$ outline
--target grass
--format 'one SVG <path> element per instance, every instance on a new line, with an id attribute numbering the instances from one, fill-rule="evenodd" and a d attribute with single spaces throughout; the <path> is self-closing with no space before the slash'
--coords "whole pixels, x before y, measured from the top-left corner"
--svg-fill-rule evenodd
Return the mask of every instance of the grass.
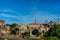
<path id="1" fill-rule="evenodd" d="M 4 39 L 11 40 L 21 40 L 17 38 L 12 38 L 4 37 L 0 37 L 0 40 L 6 40 Z"/>
<path id="2" fill-rule="evenodd" d="M 39 39 L 41 40 L 60 40 L 56 37 L 43 37 L 41 38 Z"/>
<path id="3" fill-rule="evenodd" d="M 26 40 L 60 40 L 56 37 L 43 37 L 39 39 L 32 39 L 30 38 Z M 11 40 L 23 40 L 19 38 L 14 38 L 4 37 L 0 37 L 0 40 L 6 40 L 4 39 Z"/>
<path id="4" fill-rule="evenodd" d="M 13 38 L 8 38 L 0 37 L 0 40 L 6 40 L 4 39 L 11 40 L 21 40 L 23 39 Z M 27 38 L 27 40 L 37 40 L 39 39 L 35 39 Z M 24 40 L 25 40 L 25 39 L 24 38 Z"/>

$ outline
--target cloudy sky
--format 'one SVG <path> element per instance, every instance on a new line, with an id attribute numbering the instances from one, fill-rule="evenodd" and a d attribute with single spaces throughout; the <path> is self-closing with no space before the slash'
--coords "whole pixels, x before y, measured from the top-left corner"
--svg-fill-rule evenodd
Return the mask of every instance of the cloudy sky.
<path id="1" fill-rule="evenodd" d="M 8 24 L 15 23 L 22 24 L 20 23 L 24 24 L 28 24 L 34 22 L 35 17 L 37 20 L 37 22 L 42 23 L 46 22 L 44 21 L 46 20 L 51 21 L 55 21 L 59 19 L 60 19 L 60 1 L 58 0 L 0 0 L 0 20 L 5 20 L 5 23 L 10 23 Z"/>

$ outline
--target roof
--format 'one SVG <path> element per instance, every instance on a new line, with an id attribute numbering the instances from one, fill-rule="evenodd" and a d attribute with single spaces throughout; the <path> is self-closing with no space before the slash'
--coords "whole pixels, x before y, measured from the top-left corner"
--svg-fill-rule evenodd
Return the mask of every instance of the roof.
<path id="1" fill-rule="evenodd" d="M 39 25 L 41 23 L 31 23 L 28 25 Z"/>

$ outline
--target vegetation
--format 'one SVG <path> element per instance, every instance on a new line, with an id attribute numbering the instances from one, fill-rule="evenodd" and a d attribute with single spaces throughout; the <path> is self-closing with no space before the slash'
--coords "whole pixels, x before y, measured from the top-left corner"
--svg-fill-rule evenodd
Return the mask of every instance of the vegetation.
<path id="1" fill-rule="evenodd" d="M 25 32 L 21 34 L 23 38 L 25 37 L 29 37 L 30 36 L 30 32 Z"/>
<path id="2" fill-rule="evenodd" d="M 17 28 L 14 29 L 16 30 L 11 30 L 11 34 L 16 35 L 18 33 L 19 29 Z"/>
<path id="3" fill-rule="evenodd" d="M 15 31 L 19 31 L 19 29 L 17 28 L 15 28 Z"/>
<path id="4" fill-rule="evenodd" d="M 0 38 L 0 40 L 6 40 L 4 39 L 11 40 L 21 40 L 17 38 L 2 38 L 4 37 Z"/>
<path id="5" fill-rule="evenodd" d="M 15 23 L 11 24 L 10 26 L 11 30 L 10 28 L 11 34 L 16 35 L 16 33 L 20 30 L 18 28 L 14 28 L 18 25 Z M 8 25 L 10 24 L 5 24 Z"/>
<path id="6" fill-rule="evenodd" d="M 53 26 L 51 26 L 51 28 L 47 32 L 45 32 L 45 34 L 43 36 L 40 40 L 58 40 L 58 37 L 60 39 L 60 25 L 56 25 L 55 23 Z M 15 28 L 17 26 L 17 24 L 12 24 L 12 25 L 10 25 L 11 26 L 11 29 L 13 29 L 13 30 L 11 30 L 11 34 L 16 35 L 16 34 L 19 30 L 18 28 Z M 35 35 L 38 37 L 41 33 L 38 31 L 38 29 L 35 29 L 32 32 L 33 35 Z M 22 37 L 24 38 L 24 37 L 29 37 L 30 36 L 30 32 L 24 32 L 24 33 L 22 33 Z M 14 40 L 13 38 L 12 40 Z M 9 25 L 9 24 L 6 24 Z M 44 30 L 43 33 L 44 33 Z M 14 28 L 15 28 L 15 29 Z M 11 39 L 10 40 L 11 40 Z"/>
<path id="7" fill-rule="evenodd" d="M 14 29 L 13 31 L 12 29 L 11 34 L 16 35 L 16 31 Z"/>
<path id="8" fill-rule="evenodd" d="M 10 25 L 11 30 L 12 29 L 14 28 L 19 24 L 14 23 Z"/>
<path id="9" fill-rule="evenodd" d="M 44 36 L 45 37 L 56 37 L 60 38 L 60 26 L 55 24 L 56 25 L 51 26 L 50 30 L 45 33 Z"/>
<path id="10" fill-rule="evenodd" d="M 39 39 L 41 40 L 60 40 L 56 37 L 43 37 L 41 38 Z"/>
<path id="11" fill-rule="evenodd" d="M 34 29 L 32 32 L 32 34 L 37 36 L 38 37 L 41 33 L 37 30 L 39 29 Z"/>

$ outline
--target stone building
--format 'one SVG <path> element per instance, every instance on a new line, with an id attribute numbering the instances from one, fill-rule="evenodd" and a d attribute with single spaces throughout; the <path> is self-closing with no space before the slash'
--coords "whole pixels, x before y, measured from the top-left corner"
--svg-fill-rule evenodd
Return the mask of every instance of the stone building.
<path id="1" fill-rule="evenodd" d="M 17 37 L 21 37 L 21 33 L 25 33 L 23 32 L 27 31 L 27 26 L 23 24 L 19 24 L 14 28 L 18 28 L 19 30 L 17 34 Z"/>
<path id="2" fill-rule="evenodd" d="M 6 23 L 2 20 L 0 20 L 0 36 L 8 36 L 8 35 L 10 32 L 10 26 L 4 24 Z"/>
<path id="3" fill-rule="evenodd" d="M 34 29 L 38 29 L 40 33 L 41 31 L 41 34 L 44 30 L 45 33 L 47 31 L 45 26 L 43 24 L 39 23 L 38 24 L 36 18 L 34 23 L 30 23 L 28 26 L 30 31 L 30 35 L 32 35 L 32 30 Z"/>
<path id="4" fill-rule="evenodd" d="M 16 28 L 17 28 L 21 31 L 19 32 L 23 32 L 27 30 L 27 26 L 23 24 L 18 24 Z"/>
<path id="5" fill-rule="evenodd" d="M 60 25 L 60 20 L 59 20 L 55 22 L 56 25 Z"/>
<path id="6" fill-rule="evenodd" d="M 0 20 L 0 26 L 3 26 L 5 22 L 4 20 Z"/>
<path id="7" fill-rule="evenodd" d="M 21 32 L 22 33 L 26 31 L 29 31 L 30 33 L 31 36 L 32 34 L 32 30 L 34 29 L 38 29 L 39 32 L 43 33 L 44 30 L 44 32 L 48 31 L 50 26 L 55 24 L 53 23 L 55 22 L 47 22 L 46 20 L 45 24 L 38 23 L 36 19 L 36 17 L 34 21 L 34 22 L 27 25 L 21 24 L 19 24 L 13 29 L 18 28 L 19 30 L 17 33 L 17 37 L 21 36 Z M 4 20 L 0 20 L 0 36 L 9 36 L 10 34 L 10 26 L 9 25 L 5 25 L 5 21 Z"/>

